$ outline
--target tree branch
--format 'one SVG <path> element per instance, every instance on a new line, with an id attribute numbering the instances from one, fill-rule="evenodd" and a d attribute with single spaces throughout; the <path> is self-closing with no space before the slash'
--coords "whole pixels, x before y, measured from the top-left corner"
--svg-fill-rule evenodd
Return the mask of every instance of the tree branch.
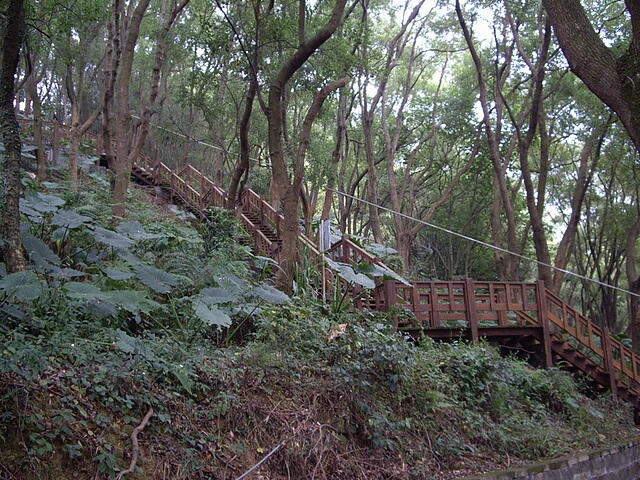
<path id="1" fill-rule="evenodd" d="M 145 416 L 141 422 L 133 431 L 130 437 L 132 442 L 132 453 L 131 460 L 129 468 L 121 472 L 117 475 L 116 480 L 120 480 L 124 476 L 134 472 L 137 462 L 139 455 L 139 445 L 137 437 L 140 432 L 145 428 L 154 412 L 153 408 L 150 407 Z"/>

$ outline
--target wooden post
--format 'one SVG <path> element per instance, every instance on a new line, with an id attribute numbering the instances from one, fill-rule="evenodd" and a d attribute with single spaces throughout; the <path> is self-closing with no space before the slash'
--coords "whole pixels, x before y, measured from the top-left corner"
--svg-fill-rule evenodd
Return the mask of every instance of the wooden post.
<path id="1" fill-rule="evenodd" d="M 548 308 L 546 298 L 546 288 L 543 280 L 537 281 L 536 294 L 538 313 L 538 322 L 542 328 L 543 336 L 543 342 L 544 356 L 543 363 L 546 369 L 553 365 L 553 361 L 551 345 L 551 341 L 550 322 L 548 318 Z"/>
<path id="2" fill-rule="evenodd" d="M 440 318 L 438 310 L 435 308 L 438 303 L 438 296 L 434 282 L 429 282 L 429 299 L 430 299 L 429 303 L 431 318 L 431 327 L 436 327 L 434 328 L 440 327 Z"/>
<path id="3" fill-rule="evenodd" d="M 384 302 L 380 302 L 382 311 L 390 312 L 392 306 L 396 304 L 396 290 L 395 286 L 396 284 L 395 280 L 384 280 Z M 393 327 L 394 331 L 397 330 L 398 324 L 396 315 L 394 315 L 392 319 L 393 321 Z"/>
<path id="4" fill-rule="evenodd" d="M 464 295 L 466 319 L 470 329 L 472 342 L 474 343 L 478 343 L 479 337 L 479 333 L 477 312 L 473 279 L 469 278 L 465 279 Z"/>
<path id="5" fill-rule="evenodd" d="M 608 326 L 602 329 L 602 339 L 601 337 L 604 360 L 604 367 L 609 377 L 609 386 L 613 398 L 616 399 L 618 394 L 617 389 L 616 372 L 613 357 L 610 334 Z M 623 363 L 624 359 L 622 359 Z"/>
<path id="6" fill-rule="evenodd" d="M 348 263 L 348 236 L 346 235 L 342 235 L 340 249 L 337 251 L 339 252 L 336 258 L 336 260 L 344 263 Z"/>
<path id="7" fill-rule="evenodd" d="M 363 310 L 362 293 L 363 289 L 361 285 L 357 284 L 354 284 L 353 287 L 352 293 L 354 300 L 354 305 L 356 309 L 361 311 Z"/>
<path id="8" fill-rule="evenodd" d="M 104 140 L 102 134 L 98 134 L 96 137 L 96 156 L 100 157 L 104 152 Z"/>

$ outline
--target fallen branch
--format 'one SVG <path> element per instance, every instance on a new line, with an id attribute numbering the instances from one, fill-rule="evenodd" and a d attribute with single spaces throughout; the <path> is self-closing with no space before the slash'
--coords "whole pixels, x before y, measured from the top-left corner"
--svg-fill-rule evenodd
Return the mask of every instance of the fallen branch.
<path id="1" fill-rule="evenodd" d="M 115 480 L 121 480 L 122 477 L 133 472 L 135 469 L 139 455 L 139 444 L 137 439 L 138 435 L 146 426 L 154 411 L 151 406 L 141 422 L 133 431 L 130 437 L 132 444 L 132 453 L 130 465 L 128 469 L 120 472 L 117 476 Z"/>
<path id="2" fill-rule="evenodd" d="M 286 442 L 282 442 L 273 449 L 261 460 L 247 471 L 235 480 L 241 480 L 248 476 L 249 475 L 267 460 L 274 454 L 282 447 L 283 447 Z"/>

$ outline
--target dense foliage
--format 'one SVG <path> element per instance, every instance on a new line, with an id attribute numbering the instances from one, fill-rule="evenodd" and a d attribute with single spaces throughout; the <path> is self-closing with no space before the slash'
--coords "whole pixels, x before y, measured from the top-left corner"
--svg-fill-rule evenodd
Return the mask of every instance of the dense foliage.
<path id="1" fill-rule="evenodd" d="M 534 370 L 518 360 L 501 358 L 491 345 L 439 344 L 426 340 L 417 346 L 392 333 L 384 315 L 333 309 L 298 298 L 290 299 L 261 280 L 262 269 L 250 270 L 251 254 L 236 242 L 239 228 L 222 212 L 213 212 L 218 221 L 210 226 L 189 225 L 151 203 L 147 193 L 136 190 L 130 199 L 136 215 L 111 229 L 104 180 L 96 175 L 84 178 L 83 189 L 69 190 L 61 183 L 47 183 L 48 190 L 30 190 L 22 205 L 24 216 L 23 238 L 32 263 L 26 272 L 1 278 L 0 433 L 3 470 L 13 478 L 71 478 L 75 475 L 112 479 L 128 467 L 133 450 L 131 435 L 151 407 L 153 416 L 139 434 L 140 454 L 135 473 L 126 478 L 235 478 L 272 452 L 260 469 L 271 478 L 446 478 L 520 461 L 552 456 L 614 440 L 632 429 L 627 410 L 604 399 L 593 401 L 581 395 L 574 380 L 558 370 Z"/>

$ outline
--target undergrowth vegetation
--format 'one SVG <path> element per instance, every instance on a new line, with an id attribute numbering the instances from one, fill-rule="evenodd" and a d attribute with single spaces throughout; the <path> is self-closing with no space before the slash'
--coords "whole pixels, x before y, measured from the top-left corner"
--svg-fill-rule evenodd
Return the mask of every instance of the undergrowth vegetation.
<path id="1" fill-rule="evenodd" d="M 74 190 L 48 183 L 46 191 L 31 190 L 23 199 L 23 238 L 31 263 L 27 272 L 9 275 L 0 271 L 0 413 L 1 477 L 22 479 L 115 478 L 131 464 L 133 433 L 139 434 L 140 452 L 132 479 L 235 479 L 257 464 L 264 479 L 449 478 L 518 461 L 549 457 L 614 441 L 634 431 L 627 407 L 607 399 L 591 400 L 580 394 L 574 379 L 557 369 L 533 370 L 522 361 L 502 357 L 490 345 L 411 343 L 391 331 L 389 320 L 382 314 L 334 309 L 303 298 L 289 298 L 265 281 L 263 268 L 249 268 L 252 262 L 263 264 L 242 245 L 240 228 L 225 212 L 213 211 L 210 223 L 188 225 L 161 210 L 151 208 L 139 189 L 133 193 L 130 217 L 111 228 L 105 180 L 86 176 L 82 188 Z M 143 430 L 139 427 L 146 413 L 151 415 Z"/>

